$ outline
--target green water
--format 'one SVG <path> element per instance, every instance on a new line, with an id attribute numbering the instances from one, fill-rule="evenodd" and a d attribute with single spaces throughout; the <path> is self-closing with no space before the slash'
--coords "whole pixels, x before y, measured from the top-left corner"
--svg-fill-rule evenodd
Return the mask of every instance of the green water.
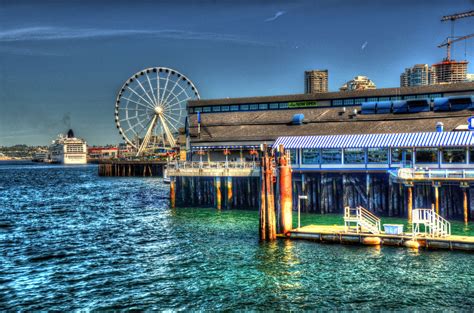
<path id="1" fill-rule="evenodd" d="M 325 215 L 302 213 L 301 216 L 301 226 L 307 226 L 312 224 L 317 225 L 344 225 L 343 219 L 343 215 L 333 214 L 329 214 Z M 460 221 L 450 221 L 451 227 L 452 235 L 469 236 L 474 236 L 474 223 L 472 222 L 467 225 Z M 383 217 L 381 218 L 382 230 L 383 228 L 383 224 L 404 224 L 404 232 L 411 232 L 411 224 L 408 223 L 406 218 Z M 293 215 L 293 224 L 296 228 L 297 224 L 297 211 Z"/>

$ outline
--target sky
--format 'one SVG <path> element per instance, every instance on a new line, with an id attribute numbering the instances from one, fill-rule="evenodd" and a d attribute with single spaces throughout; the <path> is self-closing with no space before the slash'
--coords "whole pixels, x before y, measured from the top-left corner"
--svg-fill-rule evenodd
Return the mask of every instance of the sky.
<path id="1" fill-rule="evenodd" d="M 85 138 L 90 146 L 122 142 L 114 123 L 114 105 L 118 90 L 129 77 L 141 69 L 158 66 L 176 69 L 194 82 L 202 99 L 304 93 L 304 70 L 329 69 L 329 90 L 334 91 L 356 75 L 367 75 L 379 87 L 399 87 L 399 75 L 405 68 L 418 63 L 435 63 L 445 57 L 445 49 L 436 48 L 451 32 L 450 22 L 440 23 L 441 16 L 474 9 L 474 0 L 386 1 L 317 0 L 270 1 L 265 0 L 233 1 L 229 0 L 175 1 L 14 1 L 0 0 L 0 146 L 18 144 L 45 145 L 72 126 L 77 136 Z M 454 58 L 473 61 L 474 38 L 454 46 Z M 474 29 L 474 18 L 466 18 L 455 22 L 455 35 L 471 34 Z M 474 66 L 469 64 L 469 72 L 474 72 Z"/>

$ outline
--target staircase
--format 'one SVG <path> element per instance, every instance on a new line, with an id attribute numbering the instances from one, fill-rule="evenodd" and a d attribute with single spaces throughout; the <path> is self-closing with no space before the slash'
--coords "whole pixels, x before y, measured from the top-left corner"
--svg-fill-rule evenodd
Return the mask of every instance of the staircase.
<path id="1" fill-rule="evenodd" d="M 358 233 L 363 230 L 373 234 L 379 234 L 381 229 L 380 219 L 372 213 L 364 208 L 360 206 L 355 208 L 345 207 L 344 212 L 344 218 L 345 230 L 346 232 L 350 230 L 353 222 L 356 227 L 356 232 Z"/>
<path id="2" fill-rule="evenodd" d="M 451 226 L 449 222 L 438 214 L 432 209 L 413 209 L 412 216 L 412 232 L 414 236 L 422 235 L 432 237 L 446 237 L 451 235 Z M 422 231 L 420 227 L 422 225 L 424 226 Z"/>

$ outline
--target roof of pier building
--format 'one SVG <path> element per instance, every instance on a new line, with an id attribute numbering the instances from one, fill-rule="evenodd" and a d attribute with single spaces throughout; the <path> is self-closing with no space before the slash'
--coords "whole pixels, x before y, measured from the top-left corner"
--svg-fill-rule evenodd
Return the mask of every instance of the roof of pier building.
<path id="1" fill-rule="evenodd" d="M 203 145 L 220 143 L 224 142 L 228 143 L 245 144 L 245 142 L 272 142 L 282 136 L 357 134 L 406 133 L 435 131 L 437 122 L 442 122 L 445 131 L 466 129 L 467 118 L 474 115 L 474 111 L 468 109 L 453 111 L 435 111 L 431 110 L 423 112 L 398 114 L 391 113 L 383 114 L 362 114 L 361 105 L 357 106 L 349 106 L 344 110 L 342 106 L 311 107 L 303 107 L 291 109 L 206 113 L 200 113 L 201 123 L 201 133 L 198 137 L 197 114 L 189 114 L 189 134 L 193 145 Z M 189 101 L 189 106 L 246 103 L 252 101 L 269 102 L 271 98 L 276 101 L 283 101 L 300 100 L 305 98 L 314 99 L 314 95 L 294 95 L 288 96 L 262 97 L 212 100 Z M 415 89 L 423 93 L 436 92 L 448 97 L 449 93 L 474 94 L 474 83 L 463 83 L 446 86 L 434 86 L 410 88 L 392 88 L 384 90 L 411 90 L 410 95 Z M 387 95 L 380 89 L 354 93 L 360 97 L 369 93 L 373 96 L 375 91 L 380 96 Z M 295 114 L 303 114 L 304 118 L 301 124 L 292 123 Z M 352 94 L 355 92 L 329 93 L 330 94 Z M 355 109 L 358 114 L 353 114 Z"/>

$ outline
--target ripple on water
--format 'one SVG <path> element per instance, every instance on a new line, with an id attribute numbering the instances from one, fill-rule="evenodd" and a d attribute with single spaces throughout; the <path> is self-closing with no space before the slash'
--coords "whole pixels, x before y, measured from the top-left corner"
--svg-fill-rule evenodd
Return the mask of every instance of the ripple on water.
<path id="1" fill-rule="evenodd" d="M 0 309 L 17 310 L 131 309 L 136 308 L 183 310 L 304 310 L 327 309 L 350 310 L 472 310 L 474 303 L 474 257 L 470 254 L 439 251 L 427 252 L 413 252 L 405 249 L 386 247 L 381 248 L 316 244 L 303 241 L 282 241 L 266 244 L 257 241 L 258 213 L 245 211 L 216 211 L 212 209 L 168 209 L 167 187 L 157 178 L 98 178 L 96 166 L 74 167 L 31 165 L 0 165 Z"/>

